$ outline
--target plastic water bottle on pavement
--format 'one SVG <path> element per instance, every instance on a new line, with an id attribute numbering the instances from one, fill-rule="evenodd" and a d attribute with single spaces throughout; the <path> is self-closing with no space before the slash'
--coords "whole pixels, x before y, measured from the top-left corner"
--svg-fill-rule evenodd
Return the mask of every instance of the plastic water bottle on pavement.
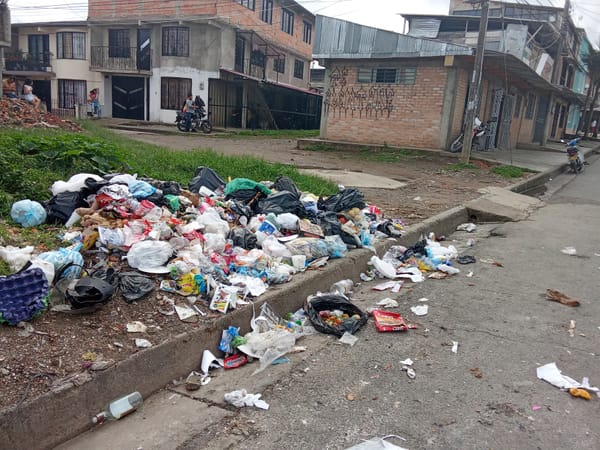
<path id="1" fill-rule="evenodd" d="M 119 398 L 112 401 L 106 406 L 105 410 L 97 414 L 92 419 L 93 424 L 100 424 L 106 421 L 113 420 L 118 420 L 127 415 L 135 411 L 143 402 L 142 395 L 136 391 L 134 392 Z"/>

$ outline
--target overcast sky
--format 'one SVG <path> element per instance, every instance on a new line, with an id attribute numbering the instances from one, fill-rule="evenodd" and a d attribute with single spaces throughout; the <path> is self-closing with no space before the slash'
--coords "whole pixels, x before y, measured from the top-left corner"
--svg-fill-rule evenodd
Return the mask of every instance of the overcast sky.
<path id="1" fill-rule="evenodd" d="M 296 0 L 301 4 L 314 13 L 338 18 L 366 25 L 398 32 L 402 32 L 403 26 L 403 19 L 397 14 L 448 14 L 449 0 Z M 87 0 L 9 0 L 13 22 L 28 22 L 62 20 L 85 20 L 87 15 Z M 573 7 L 572 17 L 576 25 L 586 28 L 589 38 L 597 47 L 600 40 L 600 31 L 597 25 L 600 21 L 600 0 L 571 0 Z M 564 0 L 508 0 L 517 3 L 544 4 L 558 6 L 564 6 Z"/>

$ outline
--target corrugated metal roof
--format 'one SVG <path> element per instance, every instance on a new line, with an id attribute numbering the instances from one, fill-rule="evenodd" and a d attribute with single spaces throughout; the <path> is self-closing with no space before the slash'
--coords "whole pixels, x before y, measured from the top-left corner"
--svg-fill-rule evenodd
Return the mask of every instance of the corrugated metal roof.
<path id="1" fill-rule="evenodd" d="M 315 37 L 313 51 L 313 57 L 317 59 L 338 58 L 348 59 L 369 58 L 391 58 L 428 57 L 452 55 L 472 55 L 474 51 L 471 47 L 425 39 L 418 38 L 362 25 L 325 16 L 316 15 Z"/>

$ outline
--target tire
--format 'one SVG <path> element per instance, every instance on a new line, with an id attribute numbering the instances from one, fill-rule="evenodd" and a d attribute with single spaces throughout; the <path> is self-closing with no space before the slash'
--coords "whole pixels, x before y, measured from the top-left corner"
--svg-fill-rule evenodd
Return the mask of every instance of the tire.
<path id="1" fill-rule="evenodd" d="M 462 151 L 463 145 L 463 140 L 464 136 L 465 135 L 461 134 L 451 143 L 449 151 L 452 153 L 456 153 Z"/>
<path id="2" fill-rule="evenodd" d="M 210 121 L 208 120 L 203 120 L 200 125 L 200 129 L 206 134 L 211 133 L 212 129 L 212 125 Z"/>
<path id="3" fill-rule="evenodd" d="M 576 161 L 571 161 L 569 164 L 571 171 L 576 174 L 579 172 L 578 169 L 578 165 Z"/>
<path id="4" fill-rule="evenodd" d="M 181 121 L 177 122 L 177 127 L 179 131 L 185 132 L 186 130 L 185 121 L 183 120 L 179 120 Z"/>

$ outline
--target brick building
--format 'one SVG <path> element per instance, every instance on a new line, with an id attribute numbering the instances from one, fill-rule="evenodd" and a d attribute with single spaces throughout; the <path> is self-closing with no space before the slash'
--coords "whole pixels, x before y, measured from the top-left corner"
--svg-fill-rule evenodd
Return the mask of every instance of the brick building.
<path id="1" fill-rule="evenodd" d="M 314 15 L 293 0 L 229 0 L 201 1 L 167 0 L 155 3 L 144 0 L 89 0 L 88 21 L 91 28 L 92 54 L 91 69 L 103 74 L 106 96 L 105 113 L 114 117 L 167 122 L 172 122 L 188 91 L 200 96 L 206 101 L 213 125 L 272 128 L 319 128 L 321 96 L 308 89 L 314 22 Z"/>

